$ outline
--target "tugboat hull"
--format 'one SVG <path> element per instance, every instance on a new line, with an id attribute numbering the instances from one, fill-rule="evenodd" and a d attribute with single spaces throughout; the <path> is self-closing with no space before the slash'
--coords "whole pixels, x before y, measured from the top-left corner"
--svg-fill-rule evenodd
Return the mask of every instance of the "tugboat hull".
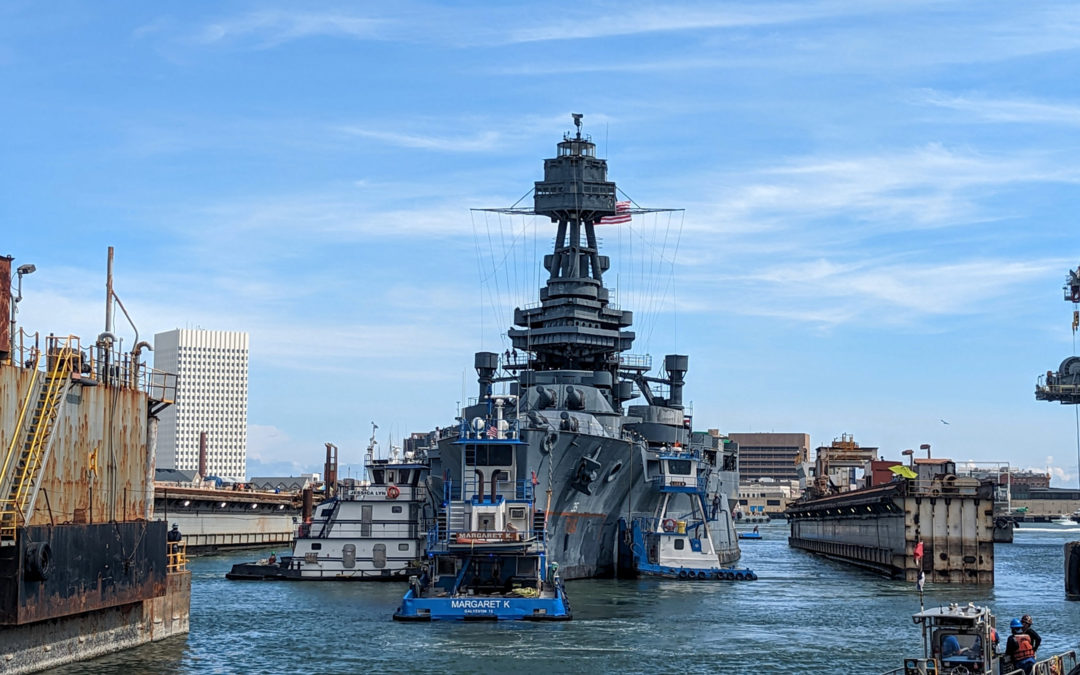
<path id="1" fill-rule="evenodd" d="M 572 619 L 570 608 L 560 586 L 559 593 L 553 598 L 417 598 L 412 590 L 407 592 L 399 609 L 392 617 L 397 621 L 437 621 L 441 620 L 462 621 L 567 621 Z"/>

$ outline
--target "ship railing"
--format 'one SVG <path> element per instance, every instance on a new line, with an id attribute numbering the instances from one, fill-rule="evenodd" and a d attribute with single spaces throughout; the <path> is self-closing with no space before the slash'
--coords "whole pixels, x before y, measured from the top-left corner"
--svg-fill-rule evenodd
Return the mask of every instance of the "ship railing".
<path id="1" fill-rule="evenodd" d="M 1077 658 L 1075 650 L 1065 652 L 1037 662 L 1030 671 L 1031 675 L 1063 675 L 1070 672 L 1077 665 Z M 1021 669 L 1004 670 L 1007 666 L 1003 665 L 1001 671 L 1005 675 L 1024 675 L 1025 671 Z M 885 672 L 881 675 L 904 675 L 906 671 L 904 667 L 900 667 Z"/>
<path id="2" fill-rule="evenodd" d="M 1076 650 L 1070 650 L 1037 662 L 1031 671 L 1032 675 L 1063 675 L 1073 672 L 1073 669 L 1078 665 Z M 1019 669 L 1012 672 L 1015 673 L 1022 673 Z"/>
<path id="3" fill-rule="evenodd" d="M 974 496 L 978 494 L 979 486 L 967 484 L 958 484 L 954 476 L 947 476 L 942 479 L 924 480 L 911 479 L 906 481 L 907 494 L 914 496 L 927 496 L 931 497 L 946 496 Z"/>
<path id="4" fill-rule="evenodd" d="M 619 365 L 626 368 L 648 370 L 652 369 L 652 356 L 649 354 L 619 354 Z"/>
<path id="5" fill-rule="evenodd" d="M 172 574 L 179 573 L 187 570 L 186 541 L 182 540 L 178 542 L 167 542 L 167 573 Z"/>
<path id="6" fill-rule="evenodd" d="M 79 337 L 71 335 L 66 336 L 50 335 L 44 337 L 45 346 L 42 351 L 42 336 L 37 332 L 30 333 L 19 328 L 18 334 L 13 340 L 11 359 L 13 364 L 22 368 L 40 367 L 49 371 L 66 346 L 74 350 L 76 357 L 71 360 L 71 376 L 76 379 L 87 378 L 105 385 L 140 390 L 146 393 L 151 400 L 166 403 L 174 403 L 177 381 L 177 375 L 147 367 L 140 356 L 141 351 L 126 352 L 119 349 L 119 341 L 112 343 L 99 343 L 85 347 L 81 346 Z M 38 355 L 46 357 L 39 360 Z"/>
<path id="7" fill-rule="evenodd" d="M 501 497 L 506 500 L 534 500 L 534 487 L 531 480 L 518 480 L 514 481 L 500 480 L 496 482 L 496 496 Z M 492 496 L 490 492 L 491 484 L 490 480 L 483 481 L 474 478 L 464 480 L 464 494 L 475 503 L 492 503 Z M 479 499 L 482 493 L 484 499 Z"/>
<path id="8" fill-rule="evenodd" d="M 678 515 L 673 515 L 669 514 L 663 518 L 659 518 L 652 516 L 638 516 L 633 519 L 645 532 L 654 533 L 661 531 L 665 534 L 683 534 L 703 525 L 705 521 L 692 519 L 692 514 Z M 665 521 L 673 521 L 675 524 L 670 531 L 664 527 Z M 678 523 L 682 523 L 682 528 L 679 527 Z"/>
<path id="9" fill-rule="evenodd" d="M 526 351 L 513 351 L 500 355 L 500 362 L 504 370 L 518 370 L 528 368 L 533 358 L 533 353 Z"/>

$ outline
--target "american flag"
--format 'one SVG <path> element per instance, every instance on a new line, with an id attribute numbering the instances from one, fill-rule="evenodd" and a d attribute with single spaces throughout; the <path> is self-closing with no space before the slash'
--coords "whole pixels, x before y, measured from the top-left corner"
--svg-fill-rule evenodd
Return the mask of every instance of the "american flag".
<path id="1" fill-rule="evenodd" d="M 602 217 L 597 223 L 601 225 L 619 224 L 631 222 L 630 201 L 622 201 L 615 204 L 616 211 L 616 215 Z"/>
<path id="2" fill-rule="evenodd" d="M 498 435 L 498 430 L 496 426 L 492 425 L 487 428 L 486 434 L 487 438 L 492 439 L 496 438 Z"/>

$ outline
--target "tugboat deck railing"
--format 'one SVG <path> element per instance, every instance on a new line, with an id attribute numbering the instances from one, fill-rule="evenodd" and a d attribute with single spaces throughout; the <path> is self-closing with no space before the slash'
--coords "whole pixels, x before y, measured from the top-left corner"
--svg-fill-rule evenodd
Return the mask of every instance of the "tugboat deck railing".
<path id="1" fill-rule="evenodd" d="M 668 474 L 662 474 L 651 479 L 652 487 L 661 492 L 705 493 L 707 487 L 708 479 L 708 475 L 689 476 L 681 477 Z"/>
<path id="2" fill-rule="evenodd" d="M 495 504 L 504 501 L 533 501 L 535 487 L 530 480 L 496 480 L 497 500 L 493 501 L 490 492 L 490 480 L 484 481 L 473 478 L 458 483 L 449 480 L 444 483 L 444 505 L 449 502 L 463 500 L 463 494 L 470 496 L 464 499 L 473 504 Z"/>
<path id="3" fill-rule="evenodd" d="M 1035 663 L 1031 671 L 1031 675 L 1064 675 L 1071 672 L 1077 666 L 1077 656 L 1075 650 L 1069 650 Z M 1024 675 L 1025 671 L 1018 668 L 1007 670 L 1002 662 L 1001 675 Z M 882 675 L 904 675 L 907 671 L 903 666 L 883 672 Z M 997 668 L 992 671 L 988 670 L 979 672 L 997 672 Z M 950 672 L 943 668 L 940 672 Z M 928 673 L 933 671 L 925 671 Z"/>

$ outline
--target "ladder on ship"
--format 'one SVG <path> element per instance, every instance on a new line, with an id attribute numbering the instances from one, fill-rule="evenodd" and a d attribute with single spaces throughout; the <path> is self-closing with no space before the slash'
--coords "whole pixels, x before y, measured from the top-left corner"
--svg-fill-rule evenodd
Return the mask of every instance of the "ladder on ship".
<path id="1" fill-rule="evenodd" d="M 441 537 L 447 537 L 450 533 L 457 532 L 461 532 L 465 530 L 465 520 L 464 505 L 460 503 L 456 504 L 457 509 L 454 502 L 450 502 L 439 510 L 436 521 L 439 535 Z"/>
<path id="2" fill-rule="evenodd" d="M 15 426 L 16 431 L 4 457 L 0 473 L 0 546 L 14 545 L 18 526 L 29 521 L 41 483 L 42 471 L 51 450 L 54 426 L 71 385 L 80 352 L 77 337 L 70 336 L 66 338 L 50 338 L 47 349 L 47 365 L 44 382 L 39 382 L 43 373 L 39 370 L 42 356 L 39 352 L 34 364 L 33 376 Z M 30 403 L 36 400 L 36 406 L 31 412 Z"/>

